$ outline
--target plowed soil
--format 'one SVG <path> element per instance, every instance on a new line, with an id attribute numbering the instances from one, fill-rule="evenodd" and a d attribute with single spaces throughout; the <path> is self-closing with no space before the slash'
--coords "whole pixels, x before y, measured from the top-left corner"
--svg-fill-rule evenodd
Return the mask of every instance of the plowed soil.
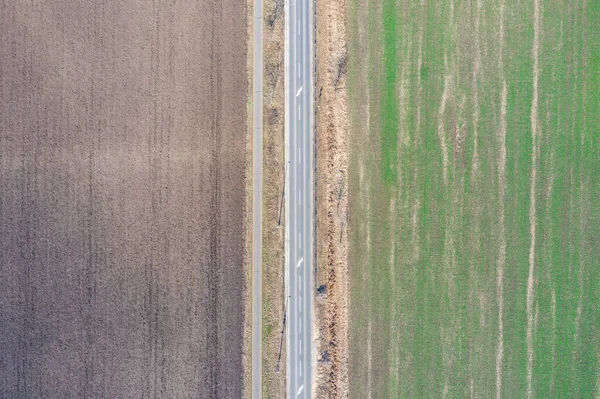
<path id="1" fill-rule="evenodd" d="M 0 398 L 183 398 L 239 398 L 242 392 L 243 277 L 246 107 L 246 3 L 234 0 L 158 1 L 13 0 L 0 2 L 0 282 Z"/>

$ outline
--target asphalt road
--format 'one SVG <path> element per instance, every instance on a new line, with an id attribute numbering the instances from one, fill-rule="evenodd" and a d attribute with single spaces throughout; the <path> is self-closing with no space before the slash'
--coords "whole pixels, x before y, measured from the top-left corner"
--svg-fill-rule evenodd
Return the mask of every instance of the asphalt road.
<path id="1" fill-rule="evenodd" d="M 287 398 L 310 398 L 312 389 L 312 296 L 314 201 L 313 167 L 314 163 L 313 144 L 313 47 L 313 0 L 289 0 L 287 4 L 286 47 L 286 157 L 289 162 L 286 192 L 286 220 L 288 284 L 287 291 L 290 296 L 288 320 L 287 381 Z"/>
<path id="2" fill-rule="evenodd" d="M 253 227 L 252 260 L 253 264 L 252 285 L 252 398 L 262 398 L 262 377 L 262 275 L 262 159 L 262 116 L 263 105 L 262 96 L 263 74 L 263 7 L 262 0 L 254 0 L 253 55 Z"/>

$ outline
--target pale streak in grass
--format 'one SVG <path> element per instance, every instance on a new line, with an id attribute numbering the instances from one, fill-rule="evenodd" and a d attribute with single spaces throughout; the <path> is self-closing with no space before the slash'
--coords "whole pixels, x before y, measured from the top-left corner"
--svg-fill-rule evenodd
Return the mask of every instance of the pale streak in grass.
<path id="1" fill-rule="evenodd" d="M 416 196 L 411 221 L 412 242 L 413 254 L 412 253 L 413 262 L 418 262 L 420 252 L 417 227 L 418 228 L 417 218 L 420 208 L 419 196 Z M 419 73 L 417 77 L 417 97 L 418 101 L 417 106 L 417 111 L 415 131 L 417 135 L 421 132 L 421 102 L 423 98 L 423 87 L 421 79 L 421 74 Z M 421 71 L 423 60 L 422 46 L 423 42 L 423 26 L 421 26 L 419 31 L 418 48 L 417 70 Z M 414 163 L 414 172 L 413 181 L 417 181 L 418 171 L 418 163 Z M 415 138 L 414 142 L 416 142 Z"/>
<path id="2" fill-rule="evenodd" d="M 395 200 L 393 197 L 390 202 L 391 227 L 389 231 L 393 233 L 389 235 L 391 249 L 389 258 L 391 297 L 391 317 L 392 315 L 391 332 L 393 337 L 399 337 L 399 329 L 396 321 L 398 293 L 396 279 L 396 266 L 395 261 L 396 243 L 393 232 L 396 232 L 395 204 Z M 399 375 L 399 349 L 400 343 L 398 338 L 391 341 L 391 351 L 392 359 L 390 363 L 390 377 L 392 381 Z"/>
<path id="3" fill-rule="evenodd" d="M 580 325 L 583 301 L 583 263 L 581 253 L 582 246 L 579 244 L 579 264 L 578 277 L 579 291 L 578 304 L 576 312 L 575 327 L 575 333 L 574 340 L 576 344 L 578 343 L 580 331 Z M 579 207 L 579 215 L 580 223 L 579 230 L 582 234 L 584 230 L 584 224 L 583 201 L 582 203 L 584 189 L 583 178 L 583 172 L 580 170 Z M 572 125 L 574 131 L 574 119 L 576 114 L 574 111 L 576 102 L 575 99 L 575 91 L 573 95 L 574 98 L 572 102 L 572 115 L 573 120 Z M 585 137 L 585 129 L 581 129 L 581 147 L 583 152 Z M 576 46 L 573 46 L 573 59 L 577 60 L 576 55 Z M 578 352 L 576 349 L 573 354 L 574 362 L 575 363 Z M 562 23 L 561 25 L 561 38 L 562 36 Z M 577 61 L 575 61 L 575 64 L 577 68 Z M 585 82 L 583 91 L 585 91 Z"/>
<path id="4" fill-rule="evenodd" d="M 496 283 L 497 287 L 498 309 L 498 339 L 496 357 L 496 398 L 500 399 L 502 391 L 502 365 L 504 352 L 503 331 L 503 312 L 504 308 L 503 293 L 504 273 L 506 257 L 506 246 L 504 217 L 505 209 L 504 205 L 505 197 L 505 182 L 506 160 L 506 121 L 507 91 L 506 82 L 503 80 L 501 107 L 500 149 L 499 174 L 500 217 L 500 245 L 498 262 L 497 267 L 497 278 Z"/>
<path id="5" fill-rule="evenodd" d="M 579 339 L 580 329 L 580 325 L 583 301 L 583 264 L 581 250 L 582 246 L 579 244 L 579 264 L 578 277 L 579 291 L 578 304 L 576 312 L 575 327 L 575 334 L 574 341 L 577 343 Z M 579 220 L 580 222 L 579 230 L 582 234 L 584 230 L 583 194 L 584 190 L 583 175 L 583 171 L 580 171 L 579 204 Z M 585 129 L 581 129 L 581 147 L 583 152 L 585 137 Z M 573 101 L 572 107 L 575 108 L 576 101 Z M 576 55 L 574 47 L 573 52 L 574 60 Z M 575 350 L 573 355 L 575 358 L 577 352 Z M 575 112 L 572 112 L 573 118 L 575 117 Z"/>
<path id="6" fill-rule="evenodd" d="M 371 305 L 369 300 L 367 308 L 368 315 L 367 316 L 368 321 L 367 342 L 367 386 L 368 398 L 371 399 L 372 385 L 372 335 L 371 322 L 372 318 Z M 370 188 L 368 183 L 365 185 L 366 189 L 365 196 L 366 220 L 369 221 L 371 216 L 370 211 Z M 366 243 L 367 259 L 372 259 L 371 248 L 371 225 L 369 222 L 368 225 L 366 235 Z M 366 277 L 367 277 L 369 272 L 368 265 L 365 271 Z M 369 290 L 371 287 L 367 285 L 366 289 Z M 370 281 L 369 277 L 363 281 Z"/>
<path id="7" fill-rule="evenodd" d="M 578 303 L 576 311 L 574 341 L 576 345 L 579 340 L 580 331 L 583 300 L 583 263 L 582 258 L 580 253 L 579 259 L 578 282 Z M 583 219 L 582 203 L 583 189 L 584 191 L 583 181 L 580 181 L 580 205 L 580 232 L 584 232 Z M 574 362 L 578 353 L 576 350 L 573 354 L 574 358 Z M 579 251 L 581 251 L 581 244 L 579 247 Z"/>
<path id="8" fill-rule="evenodd" d="M 597 368 L 596 375 L 596 392 L 595 397 L 596 399 L 600 399 L 600 368 Z M 597 362 L 600 363 L 600 350 L 597 350 L 597 356 L 596 354 L 597 360 Z"/>
<path id="9" fill-rule="evenodd" d="M 444 130 L 444 120 L 443 116 L 445 112 L 446 104 L 447 100 L 449 96 L 449 92 L 451 81 L 451 74 L 447 73 L 444 80 L 444 87 L 439 109 L 438 114 L 438 135 L 440 140 L 440 144 L 442 152 L 443 170 L 443 176 L 444 184 L 447 185 L 448 152 L 446 141 L 446 136 Z M 447 71 L 447 56 L 444 56 L 444 70 Z"/>
<path id="10" fill-rule="evenodd" d="M 534 319 L 533 310 L 534 288 L 535 253 L 536 231 L 536 193 L 538 138 L 539 131 L 538 114 L 538 110 L 539 54 L 540 18 L 540 0 L 534 0 L 534 33 L 532 49 L 533 63 L 533 94 L 530 118 L 531 123 L 532 143 L 532 166 L 530 187 L 530 207 L 529 211 L 530 223 L 530 231 L 531 239 L 529 253 L 529 270 L 527 284 L 526 311 L 527 317 L 526 344 L 527 342 L 527 398 L 533 398 L 533 387 L 532 383 L 533 375 L 533 337 Z"/>
<path id="11" fill-rule="evenodd" d="M 371 248 L 371 223 L 367 222 L 371 220 L 370 193 L 370 182 L 369 177 L 365 169 L 365 163 L 368 162 L 366 157 L 363 156 L 363 161 L 360 166 L 361 176 L 360 180 L 361 182 L 360 186 L 364 187 L 365 219 L 367 221 L 366 236 L 366 259 L 372 259 Z M 368 398 L 371 398 L 372 384 L 372 336 L 371 323 L 372 317 L 370 299 L 367 305 L 367 318 L 368 328 L 366 340 L 367 352 L 367 386 Z M 369 87 L 365 80 L 364 85 L 366 89 L 366 105 L 365 109 L 366 113 L 365 135 L 368 139 L 369 132 L 371 132 L 370 123 L 370 109 L 371 99 Z M 367 265 L 364 272 L 363 281 L 371 281 L 368 277 L 369 273 Z M 367 285 L 366 289 L 369 290 L 371 287 Z"/>
<path id="12" fill-rule="evenodd" d="M 551 309 L 552 329 L 551 342 L 552 364 L 551 366 L 552 374 L 550 378 L 550 386 L 551 392 L 554 388 L 556 371 L 556 353 L 557 331 L 557 323 L 556 314 L 557 310 L 556 305 L 556 294 L 555 287 L 552 285 L 551 296 Z M 545 193 L 546 203 L 546 214 L 551 215 L 551 203 L 550 198 L 552 197 L 554 177 L 554 153 L 551 151 L 549 162 L 549 176 L 548 185 Z M 549 109 L 547 112 L 547 119 L 546 123 L 548 124 L 549 116 Z M 549 221 L 552 217 L 548 216 Z"/>
<path id="13" fill-rule="evenodd" d="M 551 379 L 551 389 L 554 388 L 556 368 L 556 347 L 557 333 L 556 300 L 556 293 L 554 288 L 552 288 L 551 297 L 552 326 L 552 369 L 553 371 Z"/>
<path id="14" fill-rule="evenodd" d="M 368 399 L 372 398 L 371 397 L 372 389 L 372 350 L 371 345 L 372 341 L 371 336 L 372 338 L 372 333 L 371 322 L 372 318 L 370 317 L 368 318 L 367 341 L 367 389 Z"/>
<path id="15" fill-rule="evenodd" d="M 497 287 L 498 309 L 498 339 L 496 355 L 496 399 L 502 398 L 502 367 L 504 351 L 503 330 L 503 314 L 504 306 L 503 295 L 504 273 L 506 258 L 505 217 L 505 187 L 506 179 L 505 175 L 506 171 L 506 142 L 507 124 L 506 120 L 507 98 L 507 87 L 503 72 L 504 28 L 504 2 L 502 1 L 500 5 L 500 50 L 499 54 L 500 60 L 499 64 L 502 78 L 501 109 L 500 138 L 499 181 L 500 215 L 500 244 L 497 268 L 497 279 L 496 283 Z"/>
<path id="16" fill-rule="evenodd" d="M 423 88 L 421 78 L 421 74 L 423 59 L 422 49 L 423 41 L 423 27 L 421 26 L 419 31 L 418 50 L 417 70 L 420 72 L 417 75 L 417 98 L 418 100 L 416 121 L 415 132 L 420 132 L 421 122 L 421 101 L 423 97 Z"/>
<path id="17" fill-rule="evenodd" d="M 478 145 L 478 125 L 480 116 L 478 94 L 478 80 L 481 68 L 481 56 L 479 39 L 480 17 L 481 9 L 482 5 L 480 1 L 478 1 L 477 6 L 475 24 L 475 38 L 474 42 L 475 52 L 472 76 L 473 96 L 474 105 L 472 114 L 473 124 L 473 157 L 472 164 L 473 174 L 476 176 L 479 168 Z"/>

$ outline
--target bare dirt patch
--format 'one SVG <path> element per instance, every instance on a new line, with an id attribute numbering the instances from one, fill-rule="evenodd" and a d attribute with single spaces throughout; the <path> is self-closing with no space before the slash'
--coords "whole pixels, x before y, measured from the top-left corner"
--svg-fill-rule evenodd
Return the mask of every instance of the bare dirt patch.
<path id="1" fill-rule="evenodd" d="M 0 19 L 0 174 L 0 277 L 0 396 L 15 398 L 42 397 L 172 397 L 241 398 L 242 392 L 245 221 L 247 76 L 246 49 L 246 2 L 231 0 L 169 3 L 159 2 L 115 1 L 96 2 L 36 0 L 4 2 Z"/>
<path id="2" fill-rule="evenodd" d="M 316 152 L 317 172 L 316 178 L 317 238 L 317 295 L 315 314 L 318 331 L 316 339 L 317 357 L 316 394 L 318 398 L 348 397 L 348 265 L 347 261 L 348 183 L 348 132 L 346 78 L 348 62 L 346 43 L 346 1 L 325 0 L 316 3 L 317 42 L 316 55 L 316 93 L 317 99 L 316 132 L 317 148 Z"/>

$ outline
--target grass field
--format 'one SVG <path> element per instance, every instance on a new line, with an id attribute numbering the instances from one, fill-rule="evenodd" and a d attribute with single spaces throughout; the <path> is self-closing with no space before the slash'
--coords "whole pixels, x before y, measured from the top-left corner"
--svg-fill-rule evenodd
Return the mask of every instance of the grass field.
<path id="1" fill-rule="evenodd" d="M 595 1 L 462 1 L 416 2 L 351 0 L 348 12 L 350 65 L 348 82 L 351 130 L 350 175 L 351 286 L 350 377 L 351 397 L 451 398 L 600 398 L 600 96 L 600 3 Z"/>

